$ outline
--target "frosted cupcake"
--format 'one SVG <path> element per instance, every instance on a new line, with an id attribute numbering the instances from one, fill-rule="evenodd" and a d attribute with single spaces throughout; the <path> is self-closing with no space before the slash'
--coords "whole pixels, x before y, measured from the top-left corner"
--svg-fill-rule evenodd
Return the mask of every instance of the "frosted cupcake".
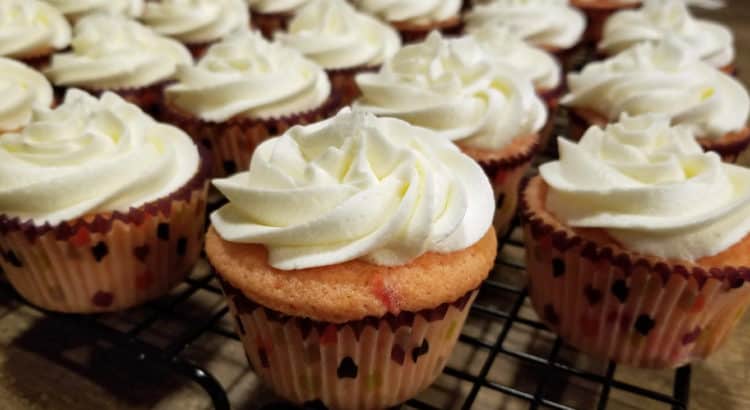
<path id="1" fill-rule="evenodd" d="M 644 6 L 637 10 L 630 10 L 619 12 L 610 17 L 605 25 L 602 41 L 598 45 L 599 51 L 610 56 L 618 53 L 637 44 L 662 40 L 668 36 L 681 40 L 686 46 L 695 51 L 703 62 L 729 73 L 734 72 L 734 56 L 733 35 L 727 27 L 721 24 L 705 20 L 694 18 L 683 0 L 651 0 L 645 2 Z"/>
<path id="2" fill-rule="evenodd" d="M 491 224 L 493 209 L 492 190 L 480 167 L 448 141 L 397 119 L 381 119 L 344 110 L 333 118 L 317 124 L 293 128 L 280 137 L 264 142 L 255 153 L 249 170 L 213 184 L 229 198 L 229 204 L 212 214 L 205 254 L 222 281 L 236 327 L 255 371 L 279 396 L 308 408 L 387 408 L 406 401 L 430 385 L 442 372 L 480 285 L 493 265 L 497 244 Z"/>
<path id="3" fill-rule="evenodd" d="M 74 23 L 82 17 L 90 14 L 103 13 L 113 14 L 131 18 L 137 18 L 142 14 L 144 7 L 144 0 L 44 0 L 63 13 L 68 20 Z"/>
<path id="4" fill-rule="evenodd" d="M 722 345 L 750 303 L 750 235 L 750 169 L 724 163 L 716 153 L 704 152 L 692 137 L 689 126 L 670 127 L 668 117 L 645 115 L 638 117 L 623 117 L 619 123 L 590 128 L 578 144 L 559 139 L 560 160 L 542 165 L 539 177 L 532 179 L 522 194 L 522 219 L 524 223 L 527 267 L 532 304 L 541 317 L 568 343 L 598 358 L 638 367 L 671 368 L 707 357 Z"/>
<path id="5" fill-rule="evenodd" d="M 347 105 L 360 94 L 353 77 L 360 72 L 376 69 L 400 48 L 401 43 L 397 32 L 389 26 L 368 15 L 355 11 L 352 6 L 342 0 L 312 0 L 298 12 L 290 23 L 287 32 L 277 32 L 275 38 L 283 44 L 298 50 L 321 66 L 328 72 L 333 88 L 339 96 L 341 105 Z"/>
<path id="6" fill-rule="evenodd" d="M 141 17 L 142 22 L 159 33 L 173 38 L 188 46 L 194 57 L 200 57 L 210 45 L 233 32 L 248 27 L 250 17 L 247 5 L 244 0 L 158 0 L 146 2 L 144 11 Z"/>
<path id="7" fill-rule="evenodd" d="M 497 203 L 496 230 L 502 234 L 516 211 L 518 186 L 534 155 L 539 143 L 539 133 L 548 118 L 544 104 L 536 94 L 530 80 L 510 67 L 500 65 L 492 61 L 473 37 L 444 38 L 437 32 L 432 32 L 425 42 L 405 46 L 377 73 L 360 74 L 356 80 L 364 96 L 354 103 L 354 107 L 380 116 L 395 117 L 434 131 L 435 137 L 453 141 L 468 155 L 479 162 L 494 186 Z"/>
<path id="8" fill-rule="evenodd" d="M 544 101 L 547 107 L 548 115 L 547 123 L 540 132 L 540 146 L 545 147 L 554 128 L 559 99 L 563 93 L 564 86 L 562 82 L 561 67 L 553 55 L 539 48 L 531 46 L 514 33 L 507 27 L 492 25 L 487 25 L 471 33 L 481 47 L 496 64 L 507 65 L 526 75 L 530 78 L 537 93 Z"/>
<path id="9" fill-rule="evenodd" d="M 567 0 L 495 0 L 490 2 L 475 5 L 464 16 L 467 31 L 471 33 L 486 25 L 499 25 L 508 27 L 528 42 L 555 54 L 563 60 L 567 58 L 581 41 L 586 25 L 585 17 L 581 12 L 569 5 Z"/>
<path id="10" fill-rule="evenodd" d="M 282 30 L 286 30 L 289 22 L 295 13 L 311 0 L 247 0 L 249 6 L 252 14 L 252 27 L 259 30 L 268 38 L 272 38 L 275 31 Z"/>
<path id="11" fill-rule="evenodd" d="M 351 0 L 361 10 L 376 16 L 382 20 L 388 22 L 398 30 L 404 42 L 413 42 L 423 40 L 431 30 L 438 30 L 446 34 L 460 34 L 462 27 L 461 14 L 462 0 Z"/>
<path id="12" fill-rule="evenodd" d="M 648 43 L 635 46 L 609 59 L 588 64 L 580 73 L 569 74 L 567 84 L 570 91 L 561 101 L 562 105 L 569 107 L 571 111 L 571 135 L 575 140 L 591 125 L 603 125 L 618 118 L 623 113 L 634 115 L 646 113 L 661 113 L 667 115 L 673 123 L 688 126 L 704 149 L 716 151 L 727 161 L 732 161 L 750 142 L 750 130 L 747 125 L 750 102 L 747 91 L 736 79 L 704 63 L 679 40 L 668 38 L 657 44 Z"/>
<path id="13" fill-rule="evenodd" d="M 82 18 L 76 25 L 71 51 L 54 54 L 50 65 L 44 72 L 56 87 L 62 90 L 68 87 L 80 88 L 97 95 L 104 91 L 112 91 L 149 112 L 154 112 L 161 100 L 164 85 L 174 78 L 178 65 L 192 65 L 192 58 L 186 47 L 174 40 L 160 35 L 132 20 L 117 15 L 98 14 Z"/>
<path id="14" fill-rule="evenodd" d="M 267 41 L 258 33 L 244 31 L 233 34 L 209 48 L 205 56 L 194 66 L 179 67 L 176 83 L 166 88 L 160 116 L 167 122 L 177 125 L 211 152 L 213 160 L 213 175 L 217 177 L 229 175 L 246 168 L 256 146 L 268 137 L 281 134 L 292 125 L 314 122 L 327 117 L 334 111 L 337 100 L 331 93 L 331 86 L 324 70 L 295 50 Z"/>
<path id="15" fill-rule="evenodd" d="M 54 101 L 52 87 L 44 76 L 27 65 L 14 60 L 0 57 L 0 95 L 4 96 L 0 102 L 0 135 L 8 132 L 19 131 L 29 123 L 34 109 L 50 108 Z"/>
<path id="16" fill-rule="evenodd" d="M 595 44 L 599 42 L 602 38 L 605 24 L 608 19 L 615 13 L 622 10 L 635 9 L 641 6 L 642 0 L 571 0 L 572 5 L 580 9 L 585 13 L 587 21 L 587 28 L 585 34 L 585 39 L 588 43 Z"/>
<path id="17" fill-rule="evenodd" d="M 20 60 L 33 67 L 40 68 L 46 66 L 52 53 L 68 47 L 71 39 L 71 29 L 66 19 L 57 9 L 39 0 L 3 0 L 0 4 L 0 56 Z"/>
<path id="18" fill-rule="evenodd" d="M 31 303 L 50 310 L 81 313 L 121 310 L 163 295 L 189 272 L 201 252 L 207 185 L 207 169 L 191 139 L 177 128 L 155 122 L 137 107 L 108 91 L 99 100 L 79 90 L 69 90 L 62 104 L 53 110 L 46 109 L 35 111 L 32 121 L 19 133 L 0 134 L 0 266 L 15 289 Z"/>

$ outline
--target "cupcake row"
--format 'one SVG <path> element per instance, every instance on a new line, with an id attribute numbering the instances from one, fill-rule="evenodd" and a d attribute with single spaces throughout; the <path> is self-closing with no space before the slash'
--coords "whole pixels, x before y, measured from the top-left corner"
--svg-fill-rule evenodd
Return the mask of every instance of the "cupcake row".
<path id="1" fill-rule="evenodd" d="M 395 29 L 359 13 L 342 1 L 327 0 L 304 6 L 290 21 L 282 22 L 285 12 L 266 11 L 288 29 L 270 40 L 243 27 L 206 48 L 195 64 L 174 64 L 174 75 L 143 111 L 129 93 L 70 89 L 58 102 L 44 76 L 16 61 L 2 59 L 10 104 L 7 130 L 0 138 L 0 265 L 13 286 L 31 302 L 54 311 L 93 312 L 124 309 L 164 294 L 190 270 L 203 247 L 220 280 L 253 369 L 281 396 L 298 404 L 336 408 L 384 408 L 406 401 L 428 386 L 442 371 L 480 286 L 495 262 L 498 235 L 506 231 L 519 205 L 525 236 L 530 298 L 540 317 L 569 343 L 594 356 L 640 367 L 673 367 L 708 356 L 722 344 L 750 302 L 748 246 L 750 199 L 749 170 L 733 164 L 747 144 L 748 94 L 738 81 L 686 45 L 678 33 L 669 33 L 590 64 L 563 81 L 559 64 L 549 52 L 529 45 L 515 28 L 493 22 L 457 37 L 433 31 L 423 40 L 396 46 L 368 70 L 329 70 L 319 60 L 350 57 L 352 51 L 383 53 L 383 48 L 351 47 L 348 36 L 320 36 L 296 48 L 284 37 L 296 27 L 363 28 L 368 21 L 394 34 Z M 98 74 L 140 58 L 128 40 L 108 42 L 120 23 L 156 34 L 131 20 L 98 14 L 80 18 L 75 25 L 95 27 L 79 43 L 119 59 L 81 72 Z M 557 141 L 561 159 L 540 166 L 540 176 L 521 182 L 550 128 L 558 102 L 568 109 L 572 127 Z M 203 226 L 209 180 L 229 202 L 211 215 L 208 233 Z M 655 6 L 648 1 L 642 8 L 615 13 L 605 25 L 626 13 L 646 13 Z M 341 53 L 313 52 L 337 44 Z M 507 2 L 520 10 L 535 2 Z"/>

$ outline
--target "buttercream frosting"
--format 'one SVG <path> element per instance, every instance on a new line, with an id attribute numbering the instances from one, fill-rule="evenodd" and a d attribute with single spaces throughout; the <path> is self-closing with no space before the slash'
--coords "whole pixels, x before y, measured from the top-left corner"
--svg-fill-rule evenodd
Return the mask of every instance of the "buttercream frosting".
<path id="1" fill-rule="evenodd" d="M 246 27 L 249 23 L 249 9 L 244 0 L 160 0 L 146 2 L 142 20 L 145 24 L 161 34 L 169 36 L 187 44 L 198 44 L 214 42 L 235 31 Z"/>
<path id="2" fill-rule="evenodd" d="M 385 21 L 425 25 L 446 21 L 459 15 L 462 4 L 462 0 L 353 0 L 354 4 L 362 10 L 368 13 L 372 14 Z"/>
<path id="3" fill-rule="evenodd" d="M 67 47 L 71 37 L 71 28 L 62 13 L 48 4 L 38 0 L 3 0 L 0 4 L 0 56 L 16 58 L 30 58 L 51 53 L 53 51 Z"/>
<path id="4" fill-rule="evenodd" d="M 134 18 L 138 17 L 142 14 L 144 7 L 144 0 L 45 0 L 63 13 L 67 17 L 72 20 L 76 20 L 84 15 L 96 13 L 110 13 Z"/>
<path id="5" fill-rule="evenodd" d="M 45 77 L 35 70 L 21 63 L 14 60 L 0 57 L 0 93 L 3 97 L 0 101 L 0 133 L 18 130 L 30 122 L 33 108 L 51 107 L 53 101 L 53 92 L 51 86 Z"/>
<path id="6" fill-rule="evenodd" d="M 546 208 L 569 226 L 584 228 L 601 228 L 629 250 L 665 258 L 693 261 L 720 253 L 738 242 L 750 232 L 750 169 L 724 163 L 715 152 L 704 153 L 694 139 L 688 127 L 671 127 L 667 116 L 646 115 L 630 118 L 624 116 L 619 123 L 608 125 L 605 129 L 591 127 L 578 144 L 559 138 L 560 160 L 542 165 L 539 172 L 549 187 Z"/>
<path id="7" fill-rule="evenodd" d="M 550 91 L 559 87 L 561 80 L 561 68 L 555 57 L 548 52 L 536 47 L 531 46 L 507 27 L 496 25 L 487 25 L 471 32 L 487 55 L 497 63 L 510 66 L 530 77 L 537 91 Z"/>
<path id="8" fill-rule="evenodd" d="M 674 123 L 688 125 L 697 136 L 719 138 L 730 132 L 737 131 L 745 127 L 750 113 L 750 99 L 747 92 L 738 80 L 704 63 L 679 41 L 670 37 L 657 44 L 646 43 L 635 46 L 613 57 L 589 64 L 579 73 L 568 74 L 569 94 L 562 98 L 561 103 L 570 107 L 593 110 L 610 120 L 615 120 L 624 112 L 634 115 L 651 112 L 667 114 Z"/>
<path id="9" fill-rule="evenodd" d="M 399 35 L 394 29 L 372 17 L 358 12 L 344 0 L 312 0 L 300 10 L 290 22 L 286 32 L 275 32 L 275 38 L 282 43 L 298 50 L 326 69 L 342 69 L 365 66 L 370 67 L 379 66 L 399 49 L 401 43 Z"/>
<path id="10" fill-rule="evenodd" d="M 433 31 L 424 42 L 405 46 L 376 73 L 364 73 L 357 76 L 356 81 L 364 96 L 353 104 L 360 109 L 382 116 L 396 117 L 418 126 L 431 129 L 440 137 L 481 149 L 500 149 L 517 137 L 525 136 L 538 132 L 543 126 L 547 117 L 546 108 L 535 92 L 530 79 L 508 66 L 493 63 L 473 37 L 445 38 Z"/>
<path id="11" fill-rule="evenodd" d="M 234 34 L 211 46 L 204 57 L 194 66 L 183 66 L 179 68 L 176 83 L 166 88 L 165 93 L 166 101 L 175 107 L 209 121 L 224 121 L 236 116 L 259 118 L 277 117 L 295 114 L 318 108 L 328 99 L 331 92 L 331 85 L 324 70 L 295 50 L 265 40 L 259 33 L 245 31 Z"/>
<path id="12" fill-rule="evenodd" d="M 658 41 L 669 35 L 679 39 L 685 47 L 689 48 L 698 54 L 702 60 L 715 67 L 723 67 L 732 63 L 735 55 L 732 32 L 722 24 L 694 18 L 683 0 L 647 0 L 642 7 L 636 10 L 625 10 L 614 14 L 605 23 L 602 40 L 598 46 L 600 50 L 610 55 L 618 53 L 639 43 Z"/>
<path id="13" fill-rule="evenodd" d="M 288 270 L 332 265 L 360 258 L 375 264 L 388 266 L 404 264 L 427 252 L 447 253 L 467 248 L 483 237 L 491 226 L 494 209 L 492 189 L 481 168 L 449 141 L 436 138 L 431 132 L 396 119 L 380 118 L 345 108 L 336 117 L 308 126 L 295 126 L 283 135 L 266 141 L 256 149 L 248 171 L 223 179 L 214 180 L 214 185 L 229 199 L 230 203 L 211 215 L 212 224 L 222 238 L 232 242 L 263 244 L 268 249 L 270 266 Z"/>
<path id="14" fill-rule="evenodd" d="M 250 7 L 253 12 L 269 14 L 288 14 L 294 12 L 306 4 L 310 0 L 247 0 Z"/>
<path id="15" fill-rule="evenodd" d="M 507 26 L 530 43 L 548 49 L 560 50 L 572 48 L 580 41 L 586 26 L 586 20 L 583 13 L 569 5 L 567 0 L 496 0 L 483 4 L 476 5 L 464 16 L 468 32 L 472 32 L 487 24 Z"/>
<path id="16" fill-rule="evenodd" d="M 42 109 L 35 111 L 31 123 L 20 132 L 0 135 L 0 214 L 25 220 L 32 219 L 37 226 L 46 223 L 55 224 L 87 215 L 105 212 L 124 211 L 167 196 L 185 185 L 197 171 L 200 159 L 197 149 L 190 137 L 177 128 L 156 122 L 136 106 L 126 102 L 114 93 L 105 92 L 99 100 L 77 89 L 70 89 L 66 95 L 64 102 L 54 110 Z"/>
<path id="17" fill-rule="evenodd" d="M 187 48 L 175 40 L 159 35 L 152 30 L 135 21 L 116 15 L 97 14 L 84 17 L 75 25 L 75 34 L 72 43 L 72 51 L 55 54 L 45 73 L 55 85 L 84 87 L 90 89 L 128 89 L 148 86 L 171 79 L 175 74 L 178 65 L 192 65 L 192 58 Z"/>

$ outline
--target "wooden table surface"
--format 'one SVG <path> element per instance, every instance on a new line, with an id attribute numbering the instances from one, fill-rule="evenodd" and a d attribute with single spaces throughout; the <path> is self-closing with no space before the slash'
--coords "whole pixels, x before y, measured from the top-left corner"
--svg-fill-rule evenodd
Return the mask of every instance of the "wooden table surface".
<path id="1" fill-rule="evenodd" d="M 0 409 L 100 410 L 113 409 L 210 409 L 209 400 L 200 388 L 157 367 L 145 367 L 125 358 L 82 328 L 66 326 L 60 321 L 42 315 L 14 299 L 10 293 L 0 291 Z M 727 345 L 707 362 L 694 364 L 690 408 L 694 410 L 737 410 L 750 408 L 750 315 L 740 325 Z M 207 334 L 198 339 L 184 355 L 210 370 L 227 389 L 234 409 L 259 409 L 271 396 L 247 367 L 240 344 L 217 335 Z M 730 0 L 724 10 L 698 13 L 728 23 L 735 32 L 740 76 L 747 84 L 750 78 L 750 1 Z M 594 409 L 598 386 L 575 378 L 557 380 L 548 395 L 580 409 Z M 674 373 L 670 371 L 647 371 L 619 368 L 615 378 L 670 393 Z M 443 377 L 423 397 L 446 408 L 454 408 L 471 385 Z M 502 358 L 493 366 L 490 377 L 499 382 L 515 386 L 527 386 L 537 374 L 510 360 Z M 547 332 L 526 329 L 513 332 L 506 347 L 539 351 L 549 348 L 555 338 Z M 529 407 L 526 402 L 483 389 L 474 407 L 478 409 L 523 409 Z M 615 389 L 611 394 L 608 408 L 625 410 L 666 408 Z M 476 372 L 486 354 L 460 344 L 449 364 Z M 210 295 L 201 295 L 190 302 L 185 314 L 203 319 L 222 306 L 221 298 Z M 151 342 L 160 345 L 168 344 L 170 332 L 179 331 L 180 323 L 166 322 L 147 335 Z M 481 337 L 491 337 L 499 325 L 472 318 L 464 332 Z M 593 362 L 584 356 L 564 350 L 564 359 L 591 369 L 603 368 L 606 364 Z M 137 311 L 113 319 L 115 326 L 126 326 L 137 321 L 141 313 Z M 521 314 L 534 316 L 527 305 Z"/>

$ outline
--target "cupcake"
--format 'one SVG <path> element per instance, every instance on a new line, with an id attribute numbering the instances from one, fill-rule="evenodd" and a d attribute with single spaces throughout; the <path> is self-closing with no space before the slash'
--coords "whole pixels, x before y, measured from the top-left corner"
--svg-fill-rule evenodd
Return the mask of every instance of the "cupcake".
<path id="1" fill-rule="evenodd" d="M 689 126 L 703 148 L 717 152 L 727 161 L 733 161 L 750 142 L 750 130 L 747 125 L 750 102 L 746 89 L 734 78 L 704 63 L 681 41 L 668 36 L 664 41 L 654 44 L 648 43 L 640 44 L 604 61 L 590 63 L 579 73 L 569 74 L 567 84 L 570 92 L 561 99 L 561 104 L 570 109 L 571 135 L 575 140 L 591 125 L 601 125 L 617 120 L 622 113 L 633 115 L 648 113 L 661 113 L 669 116 L 673 123 Z"/>
<path id="2" fill-rule="evenodd" d="M 567 343 L 595 357 L 637 367 L 672 368 L 707 357 L 722 345 L 750 302 L 750 252 L 750 169 L 722 162 L 716 153 L 703 151 L 692 137 L 690 127 L 670 125 L 668 117 L 657 115 L 625 116 L 617 123 L 589 129 L 578 144 L 559 139 L 560 160 L 541 165 L 540 176 L 532 179 L 521 195 L 530 297 L 536 311 Z"/>
<path id="3" fill-rule="evenodd" d="M 44 76 L 29 66 L 11 59 L 0 57 L 0 94 L 3 98 L 0 102 L 0 135 L 9 132 L 19 131 L 30 122 L 33 109 L 50 108 L 54 102 L 52 87 Z"/>
<path id="4" fill-rule="evenodd" d="M 581 41 L 586 25 L 585 17 L 581 12 L 569 5 L 567 0 L 495 0 L 490 2 L 474 5 L 464 16 L 467 31 L 471 33 L 486 25 L 499 25 L 508 27 L 528 42 L 554 54 L 566 63 L 576 47 Z"/>
<path id="5" fill-rule="evenodd" d="M 547 106 L 548 116 L 547 122 L 540 132 L 540 147 L 546 147 L 550 136 L 554 128 L 559 99 L 563 93 L 564 85 L 562 81 L 561 69 L 560 65 L 553 55 L 539 48 L 531 46 L 513 32 L 507 27 L 496 25 L 487 25 L 471 33 L 488 56 L 497 63 L 510 66 L 520 72 L 524 73 L 530 78 L 537 93 Z"/>
<path id="6" fill-rule="evenodd" d="M 206 255 L 223 284 L 237 329 L 254 370 L 279 396 L 308 408 L 389 408 L 410 399 L 431 384 L 443 371 L 479 287 L 493 265 L 497 243 L 491 225 L 493 205 L 491 188 L 481 169 L 450 142 L 400 120 L 379 118 L 345 109 L 333 118 L 313 125 L 292 128 L 288 132 L 261 145 L 255 153 L 249 170 L 226 179 L 214 180 L 214 185 L 229 198 L 229 203 L 211 215 L 212 225 L 206 239 Z"/>
<path id="7" fill-rule="evenodd" d="M 341 105 L 347 105 L 360 94 L 353 77 L 359 72 L 375 70 L 398 50 L 401 44 L 398 34 L 394 29 L 370 16 L 357 12 L 343 0 L 312 0 L 291 19 L 287 32 L 276 32 L 275 39 L 285 45 L 296 49 L 320 65 L 328 72 L 333 88 L 340 98 Z"/>
<path id="8" fill-rule="evenodd" d="M 3 0 L 0 4 L 0 57 L 7 57 L 20 60 L 33 67 L 40 68 L 46 66 L 52 53 L 68 47 L 71 37 L 71 29 L 66 19 L 57 9 L 39 0 Z"/>
<path id="9" fill-rule="evenodd" d="M 144 6 L 144 0 L 44 0 L 63 13 L 68 20 L 74 23 L 82 17 L 90 14 L 105 13 L 120 15 L 131 18 L 137 18 L 142 14 Z"/>
<path id="10" fill-rule="evenodd" d="M 176 39 L 188 46 L 194 57 L 198 58 L 205 52 L 208 47 L 230 33 L 248 27 L 250 17 L 247 5 L 244 0 L 157 0 L 155 1 L 146 1 L 141 21 L 159 33 Z"/>
<path id="11" fill-rule="evenodd" d="M 53 84 L 61 91 L 68 87 L 81 88 L 97 96 L 104 91 L 113 91 L 148 112 L 153 112 L 159 106 L 164 85 L 174 78 L 178 65 L 192 65 L 192 58 L 189 51 L 177 41 L 160 35 L 139 23 L 121 16 L 101 14 L 87 16 L 79 20 L 75 27 L 71 51 L 54 54 L 49 67 L 43 71 Z"/>
<path id="12" fill-rule="evenodd" d="M 376 16 L 394 26 L 399 32 L 403 41 L 407 43 L 424 40 L 428 33 L 436 29 L 446 34 L 459 34 L 462 29 L 461 13 L 462 0 L 351 0 L 360 10 Z"/>
<path id="13" fill-rule="evenodd" d="M 597 44 L 602 38 L 605 25 L 610 16 L 619 11 L 631 9 L 635 9 L 641 6 L 642 0 L 571 0 L 572 5 L 578 8 L 585 13 L 587 21 L 587 28 L 585 34 L 586 43 Z"/>
<path id="14" fill-rule="evenodd" d="M 730 30 L 721 24 L 709 21 L 694 18 L 683 0 L 651 0 L 645 2 L 644 6 L 637 10 L 627 10 L 616 13 L 609 18 L 605 24 L 602 41 L 598 45 L 599 52 L 611 56 L 643 42 L 655 42 L 663 39 L 667 36 L 671 36 L 680 40 L 697 53 L 700 59 L 710 65 L 728 73 L 734 73 L 734 55 L 733 36 Z"/>
<path id="15" fill-rule="evenodd" d="M 247 0 L 252 14 L 252 23 L 253 27 L 261 31 L 267 38 L 271 39 L 275 31 L 282 30 L 286 30 L 288 24 L 295 12 L 307 4 L 311 0 L 286 0 L 282 1 L 276 0 Z"/>
<path id="16" fill-rule="evenodd" d="M 490 59 L 474 37 L 444 38 L 437 32 L 432 32 L 425 42 L 405 46 L 377 73 L 358 74 L 356 80 L 363 93 L 363 97 L 354 103 L 354 107 L 377 115 L 402 119 L 414 125 L 432 130 L 437 138 L 454 141 L 462 150 L 480 164 L 493 184 L 497 202 L 495 229 L 502 234 L 515 214 L 518 188 L 521 179 L 531 162 L 539 143 L 539 133 L 546 122 L 547 114 L 544 104 L 536 94 L 530 79 L 508 66 L 501 65 Z"/>
<path id="17" fill-rule="evenodd" d="M 209 48 L 205 56 L 194 66 L 180 66 L 176 83 L 166 87 L 160 114 L 163 120 L 178 126 L 211 152 L 213 167 L 212 176 L 219 177 L 229 175 L 246 168 L 256 146 L 268 137 L 279 135 L 292 125 L 314 122 L 327 117 L 334 112 L 337 99 L 331 92 L 331 85 L 323 69 L 294 50 L 265 40 L 262 35 L 245 30 L 231 35 Z"/>
<path id="18" fill-rule="evenodd" d="M 162 295 L 186 276 L 201 253 L 207 184 L 207 168 L 190 138 L 177 128 L 155 122 L 138 108 L 113 93 L 106 92 L 98 99 L 74 88 L 66 94 L 64 102 L 56 108 L 35 111 L 31 122 L 19 133 L 0 134 L 0 266 L 15 289 L 30 302 L 45 309 L 64 312 L 87 313 L 126 309 Z"/>

